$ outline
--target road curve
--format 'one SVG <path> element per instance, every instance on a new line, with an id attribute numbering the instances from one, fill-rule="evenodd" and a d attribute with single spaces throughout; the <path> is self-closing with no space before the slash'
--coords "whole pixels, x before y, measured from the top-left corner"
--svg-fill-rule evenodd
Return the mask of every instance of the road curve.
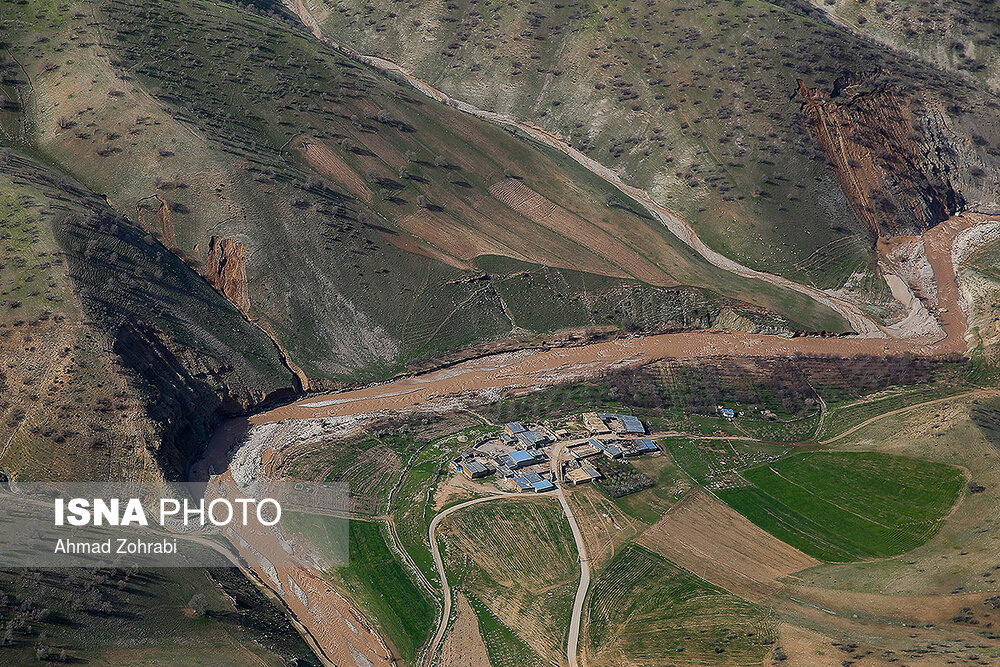
<path id="1" fill-rule="evenodd" d="M 498 494 L 474 499 L 453 506 L 436 515 L 432 520 L 428 529 L 428 534 L 432 556 L 441 582 L 443 600 L 442 611 L 435 634 L 425 653 L 423 664 L 427 667 L 432 665 L 434 657 L 446 631 L 451 610 L 452 602 L 452 597 L 439 547 L 435 538 L 435 532 L 441 520 L 459 510 L 481 503 L 505 498 L 518 497 L 513 495 L 502 495 Z"/>
<path id="2" fill-rule="evenodd" d="M 561 488 L 557 488 L 557 492 L 552 495 L 525 495 L 511 493 L 486 496 L 459 503 L 437 514 L 432 520 L 427 530 L 433 559 L 440 578 L 443 598 L 442 612 L 434 636 L 427 649 L 422 662 L 425 667 L 431 667 L 438 648 L 446 632 L 452 605 L 452 597 L 439 547 L 435 538 L 435 534 L 440 521 L 455 512 L 474 505 L 495 500 L 555 497 L 559 500 L 571 527 L 580 557 L 581 569 L 581 578 L 573 608 L 568 645 L 569 667 L 577 667 L 576 653 L 578 645 L 580 621 L 584 598 L 589 587 L 590 573 L 586 552 L 581 533 Z"/>
<path id="3" fill-rule="evenodd" d="M 709 247 L 698 235 L 688 222 L 655 201 L 647 191 L 625 183 L 618 173 L 569 145 L 563 138 L 533 123 L 521 121 L 507 115 L 481 109 L 461 100 L 455 99 L 404 69 L 397 63 L 389 59 L 360 53 L 351 48 L 325 37 L 320 26 L 302 0 L 286 0 L 286 4 L 317 39 L 326 43 L 349 57 L 382 71 L 401 77 L 415 89 L 427 96 L 461 111 L 499 125 L 515 128 L 542 143 L 561 152 L 629 197 L 637 201 L 675 236 L 712 265 L 745 278 L 761 280 L 781 288 L 800 293 L 830 308 L 846 320 L 857 335 L 867 338 L 883 338 L 887 336 L 886 331 L 857 305 L 826 291 L 796 282 L 786 277 L 757 270 L 743 265 Z"/>

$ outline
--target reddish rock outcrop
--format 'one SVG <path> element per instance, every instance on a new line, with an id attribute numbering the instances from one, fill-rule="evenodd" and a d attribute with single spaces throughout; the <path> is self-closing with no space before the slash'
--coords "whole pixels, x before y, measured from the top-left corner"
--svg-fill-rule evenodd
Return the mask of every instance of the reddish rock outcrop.
<path id="1" fill-rule="evenodd" d="M 857 216 L 869 229 L 873 238 L 902 235 L 918 235 L 962 209 L 962 196 L 953 188 L 945 166 L 935 163 L 932 142 L 922 134 L 907 100 L 889 85 L 877 83 L 877 72 L 839 78 L 832 92 L 808 86 L 800 79 L 796 93 L 802 102 L 802 112 L 807 118 L 811 134 L 831 164 L 836 178 Z"/>
<path id="2" fill-rule="evenodd" d="M 209 282 L 232 303 L 245 314 L 249 312 L 250 306 L 246 270 L 246 251 L 244 245 L 238 241 L 231 239 L 224 239 L 213 235 L 210 240 L 208 256 L 205 267 L 205 275 Z"/>
<path id="3" fill-rule="evenodd" d="M 176 239 L 172 223 L 171 211 L 167 202 L 164 198 L 158 194 L 154 196 L 161 203 L 160 207 L 157 211 L 156 216 L 161 230 L 163 243 L 167 247 L 171 249 L 177 249 Z"/>

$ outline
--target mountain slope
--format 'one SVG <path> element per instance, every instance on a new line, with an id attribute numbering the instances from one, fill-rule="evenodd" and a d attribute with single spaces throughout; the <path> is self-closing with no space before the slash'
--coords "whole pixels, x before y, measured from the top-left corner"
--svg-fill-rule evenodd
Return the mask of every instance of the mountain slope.
<path id="1" fill-rule="evenodd" d="M 759 282 L 739 279 L 710 265 L 608 184 L 558 154 L 431 100 L 321 45 L 296 24 L 272 13 L 197 0 L 146 3 L 109 0 L 55 6 L 36 1 L 18 7 L 8 23 L 43 27 L 42 32 L 11 31 L 6 91 L 23 113 L 7 113 L 6 126 L 46 160 L 65 169 L 167 245 L 279 340 L 292 359 L 314 383 L 382 378 L 413 360 L 506 336 L 583 325 L 646 327 L 710 326 L 735 312 L 756 326 L 842 331 L 846 326 L 834 313 L 802 296 Z M 541 301 L 554 303 L 558 312 L 538 319 L 530 308 Z"/>
<path id="2" fill-rule="evenodd" d="M 1000 205 L 1000 131 L 995 94 L 910 57 L 808 16 L 791 1 L 787 9 L 768 2 L 643 2 L 623 0 L 601 3 L 570 1 L 546 5 L 479 0 L 409 2 L 341 0 L 306 0 L 301 4 L 324 33 L 362 53 L 386 57 L 458 100 L 537 124 L 568 139 L 573 146 L 622 174 L 623 180 L 648 190 L 659 202 L 683 215 L 715 250 L 750 266 L 831 288 L 873 273 L 873 231 L 915 233 L 925 225 L 906 205 L 924 198 L 922 182 L 909 183 L 913 170 L 882 178 L 872 196 L 875 213 L 888 224 L 872 230 L 862 205 L 840 187 L 844 179 L 826 163 L 836 161 L 811 134 L 796 81 L 833 94 L 838 78 L 875 71 L 899 102 L 884 118 L 874 114 L 861 134 L 873 139 L 893 130 L 893 118 L 901 115 L 923 173 L 942 172 L 958 195 L 933 215 L 932 224 L 959 209 L 990 210 Z M 870 149 L 884 156 L 886 147 L 875 142 Z"/>
<path id="3" fill-rule="evenodd" d="M 182 474 L 185 460 L 195 455 L 222 415 L 241 412 L 292 386 L 292 377 L 271 341 L 198 276 L 148 234 L 140 230 L 70 180 L 7 148 L 3 150 L 3 174 L 0 178 L 0 222 L 4 247 L 0 317 L 0 347 L 3 351 L 0 467 L 19 479 L 73 478 L 79 480 L 155 478 Z"/>

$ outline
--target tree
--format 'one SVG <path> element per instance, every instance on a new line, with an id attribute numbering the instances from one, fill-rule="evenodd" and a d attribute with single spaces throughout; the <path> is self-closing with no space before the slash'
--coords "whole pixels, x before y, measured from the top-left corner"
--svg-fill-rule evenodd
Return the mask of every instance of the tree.
<path id="1" fill-rule="evenodd" d="M 208 605 L 207 599 L 204 594 L 199 593 L 194 595 L 188 603 L 188 607 L 191 611 L 194 617 L 203 617 L 207 611 Z"/>
<path id="2" fill-rule="evenodd" d="M 417 200 L 417 205 L 423 208 L 429 208 L 429 203 L 427 199 L 424 195 L 418 195 Z"/>

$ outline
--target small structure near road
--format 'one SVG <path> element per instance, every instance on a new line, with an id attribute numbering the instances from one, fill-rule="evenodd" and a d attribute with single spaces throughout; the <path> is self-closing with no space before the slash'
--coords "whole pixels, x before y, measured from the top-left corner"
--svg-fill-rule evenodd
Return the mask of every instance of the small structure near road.
<path id="1" fill-rule="evenodd" d="M 588 466 L 580 466 L 582 467 L 567 471 L 566 478 L 575 485 L 600 479 L 601 475 L 595 468 Z"/>
<path id="2" fill-rule="evenodd" d="M 717 408 L 719 412 L 724 418 L 732 420 L 736 418 L 736 412 L 732 409 L 723 407 L 722 405 L 718 405 Z"/>

